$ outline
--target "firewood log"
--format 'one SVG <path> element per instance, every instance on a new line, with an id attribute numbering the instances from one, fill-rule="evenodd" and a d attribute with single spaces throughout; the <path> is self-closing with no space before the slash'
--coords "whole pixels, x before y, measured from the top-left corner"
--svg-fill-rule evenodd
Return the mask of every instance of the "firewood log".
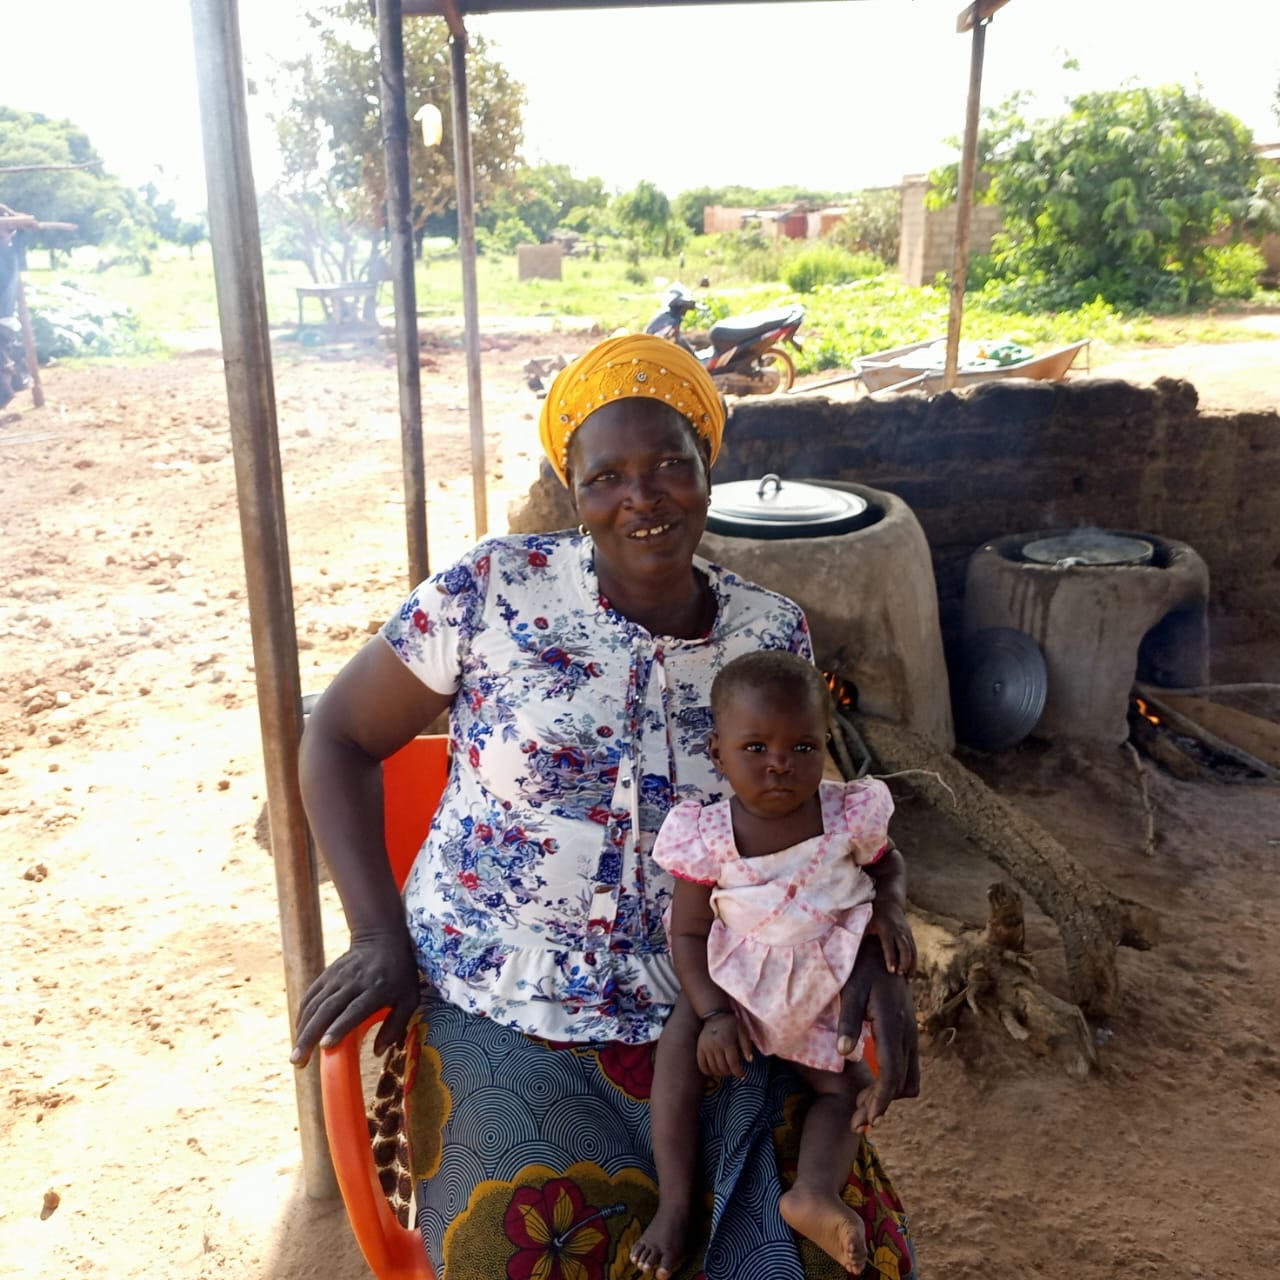
<path id="1" fill-rule="evenodd" d="M 1020 949 L 1001 946 L 998 941 L 1015 915 L 1021 921 L 1021 900 L 1013 886 L 998 882 L 987 891 L 991 913 L 986 930 L 953 919 L 913 908 L 907 914 L 917 945 L 916 989 L 918 994 L 918 1015 L 926 1035 L 937 1036 L 956 1026 L 965 1009 L 1000 1025 L 1006 1033 L 1036 1055 L 1051 1057 L 1074 1078 L 1083 1079 L 1098 1063 L 1093 1035 L 1079 1007 L 1052 994 L 1039 983 L 1035 968 Z"/>

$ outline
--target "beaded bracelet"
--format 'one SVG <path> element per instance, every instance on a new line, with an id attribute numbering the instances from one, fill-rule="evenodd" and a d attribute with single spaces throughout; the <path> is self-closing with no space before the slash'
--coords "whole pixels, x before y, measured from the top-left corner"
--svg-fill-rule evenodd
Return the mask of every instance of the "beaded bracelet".
<path id="1" fill-rule="evenodd" d="M 720 1007 L 707 1012 L 707 1013 L 700 1015 L 700 1021 L 704 1024 L 717 1017 L 730 1014 L 733 1012 L 731 1008 L 725 1007 Z"/>

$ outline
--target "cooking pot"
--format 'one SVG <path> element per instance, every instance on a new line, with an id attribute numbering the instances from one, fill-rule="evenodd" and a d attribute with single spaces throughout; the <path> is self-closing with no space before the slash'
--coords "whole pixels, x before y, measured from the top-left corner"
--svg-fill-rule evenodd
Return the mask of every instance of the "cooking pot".
<path id="1" fill-rule="evenodd" d="M 1059 567 L 1146 565 L 1151 563 L 1156 552 L 1153 543 L 1144 538 L 1097 529 L 1079 529 L 1032 539 L 1023 544 L 1021 551 L 1024 559 L 1037 563 Z"/>
<path id="2" fill-rule="evenodd" d="M 808 482 L 784 481 L 776 474 L 768 473 L 759 480 L 735 481 L 712 486 L 706 526 L 709 532 L 724 536 L 775 539 L 830 537 L 860 529 L 875 522 L 881 515 L 862 495 L 852 490 Z"/>

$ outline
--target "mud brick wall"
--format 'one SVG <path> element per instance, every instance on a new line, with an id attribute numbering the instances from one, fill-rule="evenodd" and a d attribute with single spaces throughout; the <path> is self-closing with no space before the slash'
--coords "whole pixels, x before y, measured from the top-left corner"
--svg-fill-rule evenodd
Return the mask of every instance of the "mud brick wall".
<path id="1" fill-rule="evenodd" d="M 1004 534 L 1086 526 L 1149 532 L 1189 543 L 1210 566 L 1211 613 L 1232 618 L 1232 631 L 1241 638 L 1280 626 L 1280 416 L 1273 412 L 1229 416 L 1199 412 L 1196 391 L 1186 382 L 1162 379 L 1151 388 L 1105 380 L 1055 384 L 1024 381 L 994 382 L 931 398 L 909 393 L 894 397 L 841 402 L 815 395 L 741 400 L 733 410 L 714 481 L 753 478 L 772 471 L 794 479 L 823 477 L 860 482 L 895 493 L 908 503 L 923 527 L 934 558 L 944 631 L 955 635 L 968 556 L 987 540 Z"/>

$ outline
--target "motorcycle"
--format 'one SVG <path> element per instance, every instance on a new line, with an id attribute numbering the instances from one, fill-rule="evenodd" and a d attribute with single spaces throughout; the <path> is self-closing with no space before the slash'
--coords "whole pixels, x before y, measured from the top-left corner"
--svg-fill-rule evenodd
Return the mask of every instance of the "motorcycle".
<path id="1" fill-rule="evenodd" d="M 650 321 L 644 332 L 672 340 L 695 356 L 711 375 L 721 393 L 738 396 L 775 394 L 788 391 L 795 381 L 795 362 L 780 344 L 787 343 L 798 351 L 802 349 L 796 333 L 806 313 L 802 304 L 726 318 L 713 324 L 708 334 L 709 345 L 699 351 L 683 338 L 681 330 L 685 317 L 699 305 L 688 288 L 676 282 L 663 295 L 664 307 Z"/>

